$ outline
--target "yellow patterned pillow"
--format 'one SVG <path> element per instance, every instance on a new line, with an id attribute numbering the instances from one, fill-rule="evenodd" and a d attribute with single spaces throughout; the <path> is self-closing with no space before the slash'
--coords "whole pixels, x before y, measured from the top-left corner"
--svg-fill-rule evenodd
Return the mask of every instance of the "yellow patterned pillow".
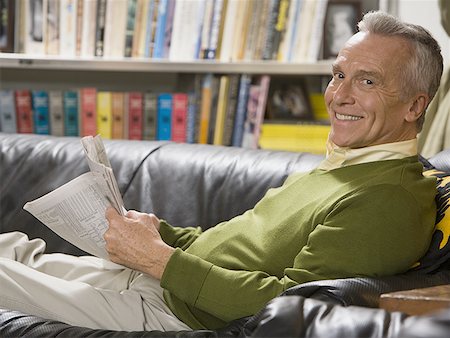
<path id="1" fill-rule="evenodd" d="M 450 211 L 446 212 L 450 205 L 450 173 L 441 171 L 434 169 L 424 171 L 424 176 L 435 176 L 437 179 L 437 189 L 436 198 L 437 212 L 435 228 L 429 248 L 425 255 L 413 266 L 413 270 L 419 270 L 423 272 L 431 272 L 437 269 L 450 258 Z"/>

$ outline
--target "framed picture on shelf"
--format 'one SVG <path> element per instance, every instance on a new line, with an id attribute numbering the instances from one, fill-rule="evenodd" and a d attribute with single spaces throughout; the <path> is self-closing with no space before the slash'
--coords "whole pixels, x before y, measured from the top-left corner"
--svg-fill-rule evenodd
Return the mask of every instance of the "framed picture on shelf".
<path id="1" fill-rule="evenodd" d="M 325 20 L 325 23 L 323 39 L 323 59 L 333 59 L 338 55 L 339 51 L 344 45 L 347 40 L 355 33 L 357 32 L 357 24 L 362 17 L 360 0 L 330 0 L 328 4 Z"/>

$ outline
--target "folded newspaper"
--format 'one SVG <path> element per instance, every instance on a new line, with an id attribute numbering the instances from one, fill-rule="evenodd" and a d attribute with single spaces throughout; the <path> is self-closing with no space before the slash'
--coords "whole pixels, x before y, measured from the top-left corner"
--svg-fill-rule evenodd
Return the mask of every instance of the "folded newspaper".
<path id="1" fill-rule="evenodd" d="M 33 201 L 26 203 L 23 208 L 43 223 L 58 235 L 86 252 L 98 257 L 108 259 L 108 254 L 105 248 L 105 242 L 103 236 L 108 227 L 108 223 L 105 217 L 105 211 L 110 206 L 114 207 L 122 216 L 125 212 L 122 199 L 101 137 L 98 135 L 94 137 L 90 136 L 81 138 L 81 142 L 86 155 L 90 171 L 81 175 L 53 191 Z"/>

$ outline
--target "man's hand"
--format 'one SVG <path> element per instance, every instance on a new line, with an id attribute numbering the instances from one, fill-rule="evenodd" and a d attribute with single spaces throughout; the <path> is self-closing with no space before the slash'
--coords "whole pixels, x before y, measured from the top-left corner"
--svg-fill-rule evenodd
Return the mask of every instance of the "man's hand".
<path id="1" fill-rule="evenodd" d="M 124 216 L 119 215 L 116 210 L 112 208 L 108 208 L 106 212 L 106 218 L 109 223 L 109 229 L 105 232 L 104 236 L 106 243 L 106 250 L 108 251 L 111 261 L 148 274 L 160 280 L 167 264 L 174 250 L 162 240 L 158 230 L 160 222 L 158 218 L 154 215 L 130 211 Z"/>

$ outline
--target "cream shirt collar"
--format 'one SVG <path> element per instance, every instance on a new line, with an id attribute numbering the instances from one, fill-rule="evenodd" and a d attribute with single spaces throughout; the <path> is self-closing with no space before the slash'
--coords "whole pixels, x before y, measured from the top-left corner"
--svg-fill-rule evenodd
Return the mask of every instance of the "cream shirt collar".
<path id="1" fill-rule="evenodd" d="M 410 140 L 361 148 L 355 149 L 344 147 L 340 147 L 336 145 L 329 140 L 327 142 L 327 154 L 326 159 L 319 164 L 318 169 L 326 170 L 330 170 L 346 166 L 376 161 L 398 159 L 417 155 L 418 153 L 417 139 L 415 138 Z"/>

